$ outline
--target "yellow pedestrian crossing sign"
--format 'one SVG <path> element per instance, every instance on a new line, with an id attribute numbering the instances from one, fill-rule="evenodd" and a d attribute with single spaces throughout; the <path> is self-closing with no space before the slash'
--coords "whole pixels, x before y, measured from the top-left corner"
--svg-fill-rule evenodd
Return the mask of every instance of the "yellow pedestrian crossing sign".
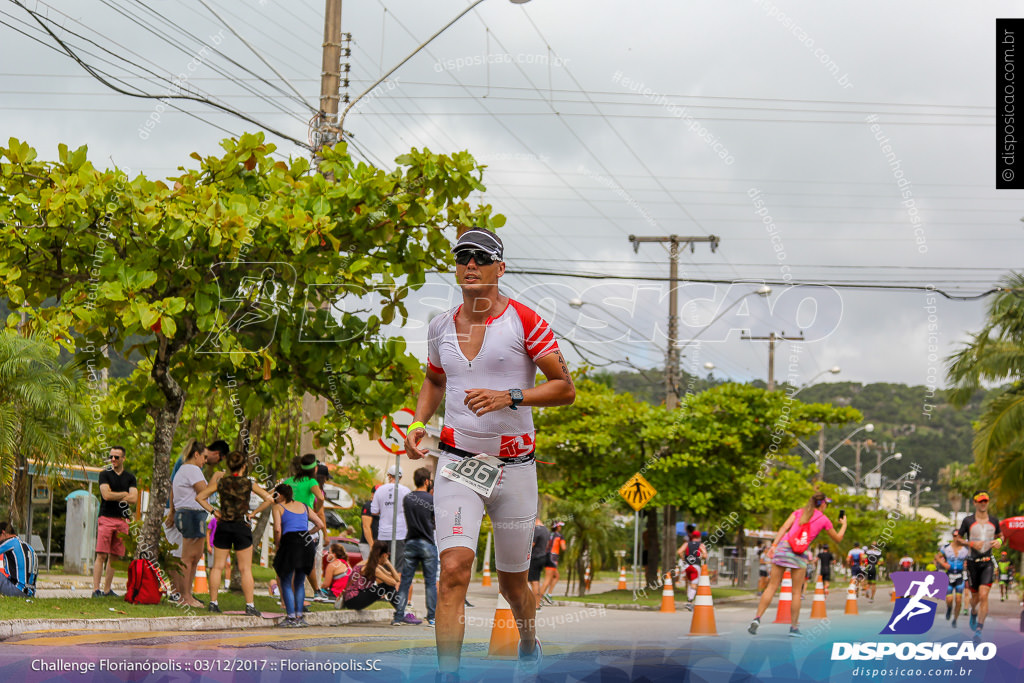
<path id="1" fill-rule="evenodd" d="M 639 511 L 656 495 L 656 491 L 653 487 L 641 474 L 637 473 L 631 478 L 619 489 L 619 493 L 633 509 Z"/>

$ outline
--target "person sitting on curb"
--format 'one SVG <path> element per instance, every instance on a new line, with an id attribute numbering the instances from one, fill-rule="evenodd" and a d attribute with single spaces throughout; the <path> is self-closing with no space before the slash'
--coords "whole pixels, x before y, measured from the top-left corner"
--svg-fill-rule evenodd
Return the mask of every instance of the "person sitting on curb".
<path id="1" fill-rule="evenodd" d="M 365 559 L 354 568 L 344 592 L 342 605 L 348 609 L 362 610 L 382 599 L 390 602 L 400 585 L 401 577 L 389 560 L 389 543 L 377 540 L 373 545 L 369 557 Z"/>
<path id="2" fill-rule="evenodd" d="M 336 603 L 336 608 L 340 608 L 343 592 L 349 580 L 352 569 L 346 560 L 347 556 L 342 542 L 334 541 L 326 553 L 325 558 L 327 562 L 323 574 L 323 586 L 321 590 L 322 596 Z"/>

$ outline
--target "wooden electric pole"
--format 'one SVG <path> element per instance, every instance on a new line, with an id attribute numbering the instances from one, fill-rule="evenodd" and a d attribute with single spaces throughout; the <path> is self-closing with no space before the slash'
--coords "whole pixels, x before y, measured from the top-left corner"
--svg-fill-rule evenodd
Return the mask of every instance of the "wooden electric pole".
<path id="1" fill-rule="evenodd" d="M 341 22 L 342 0 L 325 0 L 324 29 L 324 36 L 322 48 L 322 61 L 319 122 L 314 153 L 314 161 L 318 163 L 321 147 L 334 145 L 341 137 L 337 124 L 340 98 L 342 41 Z M 318 460 L 323 461 L 327 453 L 325 448 L 314 448 L 313 434 L 303 425 L 321 420 L 327 413 L 328 403 L 326 398 L 312 395 L 306 391 L 302 398 L 300 454 L 312 452 L 317 455 Z"/>
<path id="2" fill-rule="evenodd" d="M 670 247 L 670 272 L 669 319 L 665 371 L 666 399 L 666 408 L 671 411 L 678 407 L 680 398 L 679 381 L 678 314 L 678 265 L 680 246 L 689 246 L 692 253 L 695 249 L 695 243 L 708 242 L 713 253 L 721 241 L 717 236 L 681 236 L 675 235 L 643 237 L 630 235 L 629 239 L 636 253 L 641 243 L 668 243 Z M 662 547 L 662 559 L 663 573 L 669 571 L 675 565 L 676 535 L 675 527 L 676 523 L 674 506 L 666 504 L 663 508 L 664 523 Z M 653 558 L 653 553 L 649 553 L 649 557 Z"/>
<path id="3" fill-rule="evenodd" d="M 768 369 L 767 390 L 770 392 L 775 390 L 774 367 L 774 363 L 775 345 L 776 341 L 781 341 L 785 340 L 792 341 L 804 341 L 804 337 L 801 331 L 800 337 L 787 337 L 784 331 L 781 336 L 777 336 L 773 331 L 766 337 L 757 337 L 745 335 L 740 338 L 746 340 L 761 340 L 769 342 L 769 352 Z"/>

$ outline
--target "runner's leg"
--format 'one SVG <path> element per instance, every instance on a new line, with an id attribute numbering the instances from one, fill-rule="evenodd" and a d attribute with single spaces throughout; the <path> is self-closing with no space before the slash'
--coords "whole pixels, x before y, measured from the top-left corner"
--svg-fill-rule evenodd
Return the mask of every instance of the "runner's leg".
<path id="1" fill-rule="evenodd" d="M 528 570 L 517 572 L 504 572 L 498 569 L 499 590 L 508 602 L 514 615 L 519 632 L 521 649 L 524 654 L 531 654 L 535 646 L 536 634 L 536 606 L 535 597 L 527 581 Z"/>
<path id="2" fill-rule="evenodd" d="M 475 557 L 474 550 L 462 547 L 454 547 L 443 550 L 440 555 L 441 572 L 435 625 L 439 670 L 443 672 L 458 672 L 465 629 L 465 610 L 464 603 L 470 579 L 471 567 Z"/>
<path id="3" fill-rule="evenodd" d="M 989 609 L 988 600 L 991 587 L 990 585 L 980 585 L 977 592 L 978 600 L 978 605 L 977 614 L 979 627 L 983 625 L 986 619 Z"/>
<path id="4" fill-rule="evenodd" d="M 792 601 L 792 610 L 791 629 L 798 628 L 800 608 L 803 592 L 802 588 L 798 591 L 793 590 Z M 806 569 L 793 569 L 791 572 L 792 581 L 794 585 L 803 586 Z"/>
<path id="5" fill-rule="evenodd" d="M 781 583 L 785 569 L 780 566 L 772 564 L 767 584 L 759 602 L 756 613 L 756 618 L 760 618 L 766 611 L 776 591 Z"/>

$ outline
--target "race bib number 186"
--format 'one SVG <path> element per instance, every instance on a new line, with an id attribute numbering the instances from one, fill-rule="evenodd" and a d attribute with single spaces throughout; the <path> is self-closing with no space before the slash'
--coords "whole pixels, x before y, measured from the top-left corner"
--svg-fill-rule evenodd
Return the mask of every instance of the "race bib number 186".
<path id="1" fill-rule="evenodd" d="M 466 458 L 458 462 L 448 463 L 441 468 L 441 476 L 461 484 L 488 498 L 493 491 L 501 472 L 500 468 L 492 465 L 478 458 Z"/>

